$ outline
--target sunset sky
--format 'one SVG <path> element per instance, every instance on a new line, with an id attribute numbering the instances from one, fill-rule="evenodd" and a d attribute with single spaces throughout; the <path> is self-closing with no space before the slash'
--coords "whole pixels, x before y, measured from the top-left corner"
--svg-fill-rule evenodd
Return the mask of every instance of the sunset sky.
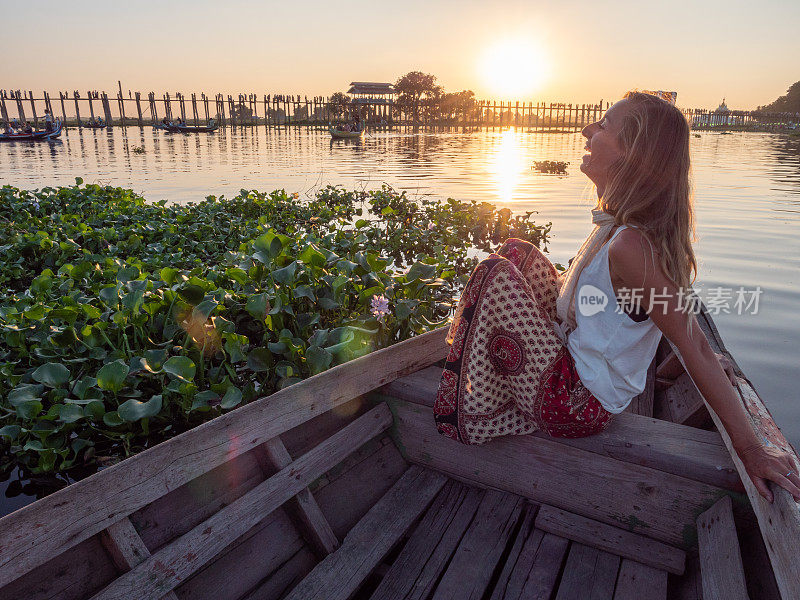
<path id="1" fill-rule="evenodd" d="M 771 102 L 800 77 L 800 3 L 796 0 L 658 1 L 611 0 L 593 3 L 585 0 L 480 2 L 468 0 L 342 1 L 265 2 L 186 0 L 121 2 L 2 0 L 4 23 L 0 83 L 3 89 L 62 90 L 115 90 L 120 79 L 124 90 L 162 91 L 321 95 L 345 90 L 350 81 L 392 81 L 411 69 L 433 73 L 448 92 L 471 88 L 478 98 L 587 103 L 617 98 L 629 88 L 677 90 L 679 106 L 713 108 L 726 96 L 730 108 L 746 109 Z M 25 24 L 46 30 L 46 35 L 32 35 Z"/>

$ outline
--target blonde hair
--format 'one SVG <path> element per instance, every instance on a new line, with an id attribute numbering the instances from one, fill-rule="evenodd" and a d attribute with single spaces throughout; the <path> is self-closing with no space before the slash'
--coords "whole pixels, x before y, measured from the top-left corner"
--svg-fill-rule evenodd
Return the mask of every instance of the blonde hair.
<path id="1" fill-rule="evenodd" d="M 617 225 L 633 225 L 639 228 L 657 252 L 661 270 L 679 288 L 688 288 L 697 277 L 697 264 L 692 245 L 695 240 L 695 228 L 689 147 L 690 129 L 687 120 L 676 106 L 651 94 L 633 91 L 624 95 L 630 107 L 623 119 L 619 139 L 625 155 L 610 168 L 608 183 L 597 207 L 614 216 Z"/>

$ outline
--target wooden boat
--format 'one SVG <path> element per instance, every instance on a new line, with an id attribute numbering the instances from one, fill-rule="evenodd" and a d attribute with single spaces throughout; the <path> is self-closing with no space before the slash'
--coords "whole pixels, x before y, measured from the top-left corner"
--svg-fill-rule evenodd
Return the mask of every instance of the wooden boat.
<path id="1" fill-rule="evenodd" d="M 362 128 L 361 130 L 353 132 L 349 132 L 338 130 L 332 126 L 329 126 L 329 131 L 332 138 L 339 139 L 350 139 L 359 138 L 363 136 L 366 130 Z"/>
<path id="2" fill-rule="evenodd" d="M 210 132 L 215 132 L 219 126 L 216 122 L 212 125 L 197 125 L 193 126 L 169 124 L 158 123 L 154 124 L 154 128 L 175 133 L 187 133 Z"/>
<path id="3" fill-rule="evenodd" d="M 19 141 L 42 140 L 51 140 L 59 137 L 63 129 L 63 124 L 57 120 L 52 131 L 40 130 L 35 130 L 31 133 L 21 133 L 23 132 L 7 134 L 5 133 L 0 134 L 0 141 Z"/>
<path id="4" fill-rule="evenodd" d="M 107 124 L 104 122 L 82 122 L 79 126 L 83 128 L 96 129 L 103 129 L 107 127 Z"/>
<path id="5" fill-rule="evenodd" d="M 462 445 L 436 433 L 431 409 L 448 345 L 442 328 L 331 369 L 215 419 L 44 498 L 0 519 L 0 597 L 33 600 L 189 599 L 194 600 L 469 598 L 641 599 L 798 599 L 800 590 L 800 511 L 788 493 L 776 488 L 774 504 L 762 500 L 744 473 L 742 464 L 728 452 L 732 443 L 685 373 L 667 390 L 656 384 L 678 362 L 664 343 L 649 372 L 647 389 L 603 433 L 583 439 L 554 439 L 539 435 L 508 436 L 478 447 Z M 762 435 L 778 446 L 790 448 L 747 379 L 740 375 L 738 393 Z M 708 314 L 700 319 L 714 349 L 727 354 Z"/>

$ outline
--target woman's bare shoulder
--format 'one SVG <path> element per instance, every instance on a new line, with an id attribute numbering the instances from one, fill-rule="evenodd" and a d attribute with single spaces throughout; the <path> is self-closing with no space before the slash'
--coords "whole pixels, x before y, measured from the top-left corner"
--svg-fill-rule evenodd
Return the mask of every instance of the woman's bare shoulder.
<path id="1" fill-rule="evenodd" d="M 652 272 L 654 264 L 658 269 L 660 255 L 645 234 L 637 228 L 627 227 L 618 234 L 611 242 L 609 248 L 609 255 L 612 273 L 624 281 L 631 279 L 639 281 L 648 271 Z"/>

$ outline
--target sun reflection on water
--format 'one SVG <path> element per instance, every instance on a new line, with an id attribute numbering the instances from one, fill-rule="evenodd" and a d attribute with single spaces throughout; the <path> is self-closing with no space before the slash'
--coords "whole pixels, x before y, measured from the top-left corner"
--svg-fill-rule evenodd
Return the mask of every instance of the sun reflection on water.
<path id="1" fill-rule="evenodd" d="M 516 191 L 527 166 L 522 145 L 522 133 L 513 129 L 509 129 L 500 133 L 490 163 L 490 172 L 492 173 L 497 191 L 497 201 L 502 204 L 514 202 L 514 195 Z"/>

